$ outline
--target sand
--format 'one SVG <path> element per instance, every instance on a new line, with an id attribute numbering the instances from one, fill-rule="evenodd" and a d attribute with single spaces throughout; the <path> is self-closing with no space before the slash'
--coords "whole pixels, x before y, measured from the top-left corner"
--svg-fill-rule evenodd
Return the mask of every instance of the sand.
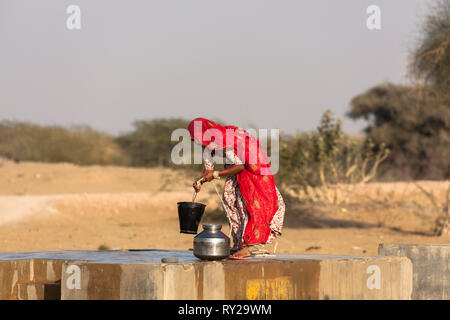
<path id="1" fill-rule="evenodd" d="M 193 236 L 179 233 L 176 203 L 180 201 L 190 201 L 192 194 L 192 182 L 196 175 L 163 168 L 130 168 L 91 166 L 81 167 L 70 164 L 18 163 L 2 160 L 0 164 L 0 251 L 70 250 L 79 249 L 95 250 L 102 246 L 114 249 L 177 249 L 186 250 L 192 247 Z M 338 205 L 322 204 L 308 205 L 288 204 L 283 235 L 278 239 L 277 252 L 286 253 L 341 254 L 370 255 L 376 254 L 379 243 L 450 243 L 450 236 L 434 237 L 425 235 L 431 230 L 434 220 L 439 213 L 429 198 L 413 184 L 400 183 L 376 183 L 358 187 L 346 201 Z M 223 230 L 227 235 L 229 230 L 217 196 L 211 184 L 205 184 L 196 201 L 208 204 L 203 222 L 220 222 L 224 224 Z M 448 182 L 433 182 L 425 181 L 418 184 L 433 192 L 437 204 L 443 203 Z"/>

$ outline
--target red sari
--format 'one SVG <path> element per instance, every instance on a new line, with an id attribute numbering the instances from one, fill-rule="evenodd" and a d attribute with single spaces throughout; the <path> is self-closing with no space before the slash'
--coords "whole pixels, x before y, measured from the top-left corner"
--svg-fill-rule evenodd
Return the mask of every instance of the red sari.
<path id="1" fill-rule="evenodd" d="M 247 224 L 245 229 L 242 246 L 244 246 L 262 243 L 266 243 L 271 233 L 270 224 L 278 208 L 278 199 L 273 175 L 271 171 L 267 156 L 257 139 L 252 136 L 245 131 L 234 126 L 222 126 L 212 121 L 202 118 L 196 118 L 190 123 L 188 128 L 190 132 L 191 138 L 212 150 L 233 150 L 238 157 L 244 160 L 245 169 L 236 175 L 240 191 L 243 197 L 247 211 L 249 215 Z"/>

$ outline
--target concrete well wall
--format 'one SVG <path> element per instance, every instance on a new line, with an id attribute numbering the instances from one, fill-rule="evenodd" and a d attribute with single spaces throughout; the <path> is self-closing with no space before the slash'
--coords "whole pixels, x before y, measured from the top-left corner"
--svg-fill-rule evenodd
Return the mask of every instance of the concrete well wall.
<path id="1" fill-rule="evenodd" d="M 190 251 L 144 250 L 120 251 L 76 251 L 13 253 L 0 253 L 0 299 L 7 299 L 193 299 L 247 299 L 251 300 L 294 299 L 410 299 L 412 291 L 412 263 L 407 257 L 362 257 L 319 255 L 278 255 L 273 258 L 254 258 L 248 261 L 235 261 L 203 262 L 194 257 Z M 178 258 L 178 263 L 162 263 L 161 258 L 174 257 Z"/>
<path id="2" fill-rule="evenodd" d="M 210 262 L 188 261 L 173 264 L 153 263 L 132 263 L 116 264 L 72 261 L 63 264 L 61 285 L 62 299 L 233 299 L 266 300 L 277 299 L 410 299 L 412 290 L 412 265 L 409 259 L 400 257 L 351 257 L 292 255 L 290 256 L 279 256 L 275 259 L 254 259 L 250 261 L 232 261 Z"/>
<path id="3" fill-rule="evenodd" d="M 407 257 L 412 261 L 413 267 L 413 277 L 412 275 L 413 286 L 412 299 L 416 299 L 427 300 L 431 299 L 436 300 L 450 300 L 450 269 L 449 265 L 450 259 L 450 244 L 415 245 L 411 244 L 381 244 L 379 247 L 379 255 L 384 256 L 394 256 Z"/>

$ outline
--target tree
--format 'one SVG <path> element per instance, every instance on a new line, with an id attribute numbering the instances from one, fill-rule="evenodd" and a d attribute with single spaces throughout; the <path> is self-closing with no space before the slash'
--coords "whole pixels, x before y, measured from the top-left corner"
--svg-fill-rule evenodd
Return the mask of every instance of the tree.
<path id="1" fill-rule="evenodd" d="M 368 125 L 365 130 L 367 134 L 367 138 L 373 140 L 377 147 L 384 144 L 392 151 L 383 168 L 385 175 L 393 179 L 446 179 L 450 177 L 450 114 L 449 101 L 433 86 L 425 85 L 414 87 L 403 86 L 387 83 L 373 88 L 362 94 L 355 97 L 351 102 L 351 108 L 347 115 L 354 119 L 362 118 L 368 121 Z"/>
<path id="2" fill-rule="evenodd" d="M 81 165 L 90 165 L 94 164 L 107 165 L 124 165 L 128 164 L 128 158 L 120 147 L 115 142 L 113 137 L 98 131 L 94 130 L 88 126 L 74 126 L 70 127 L 52 126 L 43 126 L 25 122 L 9 121 L 5 120 L 0 122 L 0 156 L 19 161 L 65 162 L 69 162 Z"/>
<path id="3" fill-rule="evenodd" d="M 362 118 L 368 121 L 368 125 L 365 130 L 368 138 L 373 140 L 378 146 L 385 143 L 392 152 L 388 160 L 384 163 L 383 168 L 387 176 L 393 179 L 448 179 L 450 175 L 450 0 L 438 0 L 434 4 L 423 26 L 423 35 L 419 40 L 410 62 L 410 72 L 414 79 L 420 80 L 419 85 L 409 86 L 401 86 L 388 83 L 376 86 L 366 92 L 355 97 L 351 102 L 351 107 L 347 115 L 354 119 Z"/>
<path id="4" fill-rule="evenodd" d="M 117 137 L 117 142 L 129 155 L 134 166 L 157 166 L 176 167 L 171 161 L 171 151 L 176 142 L 171 141 L 171 135 L 174 130 L 180 128 L 187 128 L 189 122 L 187 120 L 175 118 L 176 119 L 156 119 L 145 121 L 134 121 L 134 131 Z"/>
<path id="5" fill-rule="evenodd" d="M 434 5 L 423 26 L 423 36 L 419 41 L 419 43 L 413 55 L 410 68 L 413 76 L 426 80 L 430 84 L 434 85 L 444 93 L 448 94 L 450 89 L 450 0 L 438 0 Z"/>

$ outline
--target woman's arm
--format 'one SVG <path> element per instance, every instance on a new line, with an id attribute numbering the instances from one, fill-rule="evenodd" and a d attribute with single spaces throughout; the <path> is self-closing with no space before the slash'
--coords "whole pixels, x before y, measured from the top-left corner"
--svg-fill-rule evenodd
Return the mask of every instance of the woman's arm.
<path id="1" fill-rule="evenodd" d="M 227 167 L 223 170 L 218 172 L 218 175 L 221 176 L 235 175 L 239 173 L 245 169 L 244 162 L 235 154 L 234 150 L 226 150 L 226 152 L 225 152 L 227 164 L 231 164 L 233 165 Z M 210 172 L 205 172 L 204 176 L 206 181 L 210 181 L 215 178 L 214 177 L 214 171 Z"/>
<path id="2" fill-rule="evenodd" d="M 214 161 L 213 157 L 214 155 L 214 151 L 208 152 L 206 149 L 204 153 L 203 152 L 204 160 L 204 170 L 207 171 L 213 171 L 214 169 Z"/>
<path id="3" fill-rule="evenodd" d="M 212 175 L 214 171 L 214 161 L 213 157 L 214 155 L 214 151 L 203 150 L 203 154 L 204 166 L 204 171 L 200 176 L 200 178 L 205 176 L 205 175 L 209 173 Z M 206 179 L 205 179 L 199 183 L 197 183 L 198 178 L 193 182 L 193 187 L 196 192 L 199 192 L 201 189 L 201 184 L 205 182 Z"/>
<path id="4" fill-rule="evenodd" d="M 244 170 L 245 166 L 242 164 L 238 164 L 240 165 L 233 165 L 223 170 L 219 171 L 219 176 L 223 176 L 234 175 L 239 173 Z M 201 175 L 207 180 L 205 181 L 210 181 L 214 179 L 213 172 L 214 171 L 207 171 Z"/>

